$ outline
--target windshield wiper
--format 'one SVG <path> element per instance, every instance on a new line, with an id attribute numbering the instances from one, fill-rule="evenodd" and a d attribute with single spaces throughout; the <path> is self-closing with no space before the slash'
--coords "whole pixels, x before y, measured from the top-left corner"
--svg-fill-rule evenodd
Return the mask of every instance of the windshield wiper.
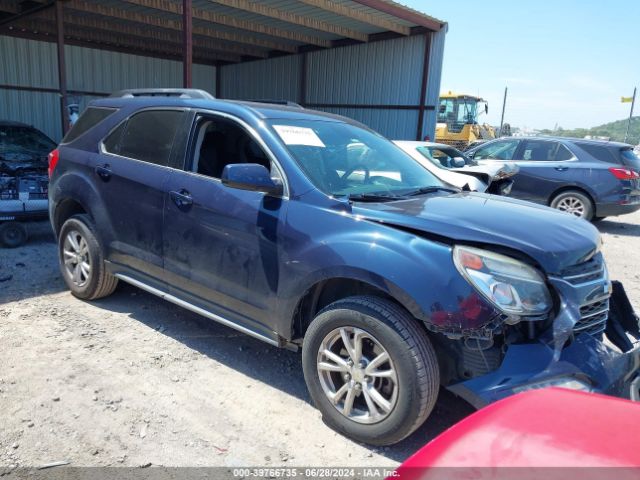
<path id="1" fill-rule="evenodd" d="M 358 194 L 351 194 L 347 196 L 350 201 L 373 202 L 380 202 L 398 200 L 406 199 L 406 196 L 401 196 L 384 194 L 366 193 L 362 193 Z"/>
<path id="2" fill-rule="evenodd" d="M 422 187 L 407 194 L 409 196 L 415 196 L 425 194 L 441 191 L 454 193 L 458 193 L 462 190 L 441 186 L 429 186 L 427 187 Z"/>

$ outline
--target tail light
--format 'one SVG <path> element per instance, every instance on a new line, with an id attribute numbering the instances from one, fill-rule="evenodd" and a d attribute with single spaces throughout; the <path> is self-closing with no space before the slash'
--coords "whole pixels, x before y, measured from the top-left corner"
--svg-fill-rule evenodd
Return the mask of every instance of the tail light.
<path id="1" fill-rule="evenodd" d="M 610 167 L 609 170 L 617 179 L 622 180 L 629 180 L 636 179 L 640 178 L 640 173 L 637 172 L 631 169 L 626 168 Z"/>
<path id="2" fill-rule="evenodd" d="M 50 179 L 51 177 L 59 159 L 59 151 L 60 150 L 56 149 L 49 153 L 48 158 L 48 173 Z"/>

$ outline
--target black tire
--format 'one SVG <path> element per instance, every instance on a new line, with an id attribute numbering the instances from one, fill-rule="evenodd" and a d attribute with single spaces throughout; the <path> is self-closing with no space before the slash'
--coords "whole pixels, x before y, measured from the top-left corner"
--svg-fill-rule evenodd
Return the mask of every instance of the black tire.
<path id="1" fill-rule="evenodd" d="M 592 220 L 594 213 L 594 206 L 592 200 L 583 192 L 576 190 L 568 190 L 556 195 L 551 202 L 550 207 L 573 214 L 588 221 Z"/>
<path id="2" fill-rule="evenodd" d="M 604 216 L 594 216 L 591 221 L 595 223 L 595 222 L 599 222 L 604 220 L 608 217 Z"/>
<path id="3" fill-rule="evenodd" d="M 0 224 L 0 244 L 10 248 L 16 248 L 26 243 L 28 238 L 28 233 L 26 228 L 22 223 L 12 221 Z"/>
<path id="4" fill-rule="evenodd" d="M 337 431 L 360 442 L 375 445 L 389 445 L 399 442 L 420 427 L 431 413 L 439 394 L 439 370 L 436 355 L 426 332 L 410 314 L 391 301 L 372 296 L 354 296 L 330 304 L 317 315 L 306 332 L 302 351 L 304 376 L 310 393 L 326 424 Z M 387 352 L 393 363 L 387 365 L 396 371 L 397 385 L 397 394 L 394 405 L 386 417 L 375 423 L 359 423 L 344 415 L 330 400 L 324 390 L 318 367 L 319 350 L 325 339 L 342 327 L 354 327 L 375 338 Z M 345 374 L 337 373 L 339 379 Z M 360 391 L 357 398 L 365 393 Z"/>
<path id="5" fill-rule="evenodd" d="M 88 215 L 80 214 L 67 219 L 61 228 L 58 240 L 58 248 L 60 268 L 64 280 L 73 295 L 84 300 L 92 300 L 108 296 L 114 291 L 118 283 L 118 279 L 106 271 L 103 251 L 95 233 L 95 228 L 92 220 Z M 82 255 L 90 267 L 88 275 L 82 275 L 79 282 L 74 281 L 73 275 L 65 264 L 65 243 L 70 235 L 76 239 L 81 238 L 86 242 L 86 254 Z M 76 264 L 69 266 L 74 270 L 78 262 L 76 259 Z"/>

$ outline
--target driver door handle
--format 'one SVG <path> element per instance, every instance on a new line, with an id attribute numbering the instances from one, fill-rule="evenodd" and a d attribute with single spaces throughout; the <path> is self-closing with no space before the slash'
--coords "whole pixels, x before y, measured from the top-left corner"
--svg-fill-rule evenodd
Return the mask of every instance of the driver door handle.
<path id="1" fill-rule="evenodd" d="M 182 189 L 179 191 L 170 191 L 169 193 L 171 198 L 178 208 L 183 208 L 188 207 L 193 204 L 193 199 L 190 193 L 186 189 Z"/>
<path id="2" fill-rule="evenodd" d="M 568 167 L 555 167 L 554 166 L 555 170 L 559 171 L 563 172 L 561 171 L 566 171 L 570 168 Z"/>

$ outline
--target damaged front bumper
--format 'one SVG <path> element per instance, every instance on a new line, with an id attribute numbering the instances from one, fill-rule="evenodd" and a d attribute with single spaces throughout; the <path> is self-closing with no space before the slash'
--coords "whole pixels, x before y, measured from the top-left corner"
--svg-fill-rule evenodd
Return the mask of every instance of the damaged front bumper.
<path id="1" fill-rule="evenodd" d="M 569 328 L 575 325 L 579 307 L 563 301 L 562 310 L 554 322 L 554 327 L 547 338 L 542 337 L 535 343 L 509 345 L 500 367 L 493 372 L 446 387 L 451 391 L 478 408 L 521 391 L 549 386 L 557 386 L 601 393 L 640 401 L 640 329 L 638 317 L 634 312 L 622 285 L 618 282 L 612 282 L 612 291 L 609 314 L 604 334 L 593 336 L 587 332 L 575 333 Z M 571 298 L 570 289 L 562 285 L 555 285 L 564 299 Z"/>

